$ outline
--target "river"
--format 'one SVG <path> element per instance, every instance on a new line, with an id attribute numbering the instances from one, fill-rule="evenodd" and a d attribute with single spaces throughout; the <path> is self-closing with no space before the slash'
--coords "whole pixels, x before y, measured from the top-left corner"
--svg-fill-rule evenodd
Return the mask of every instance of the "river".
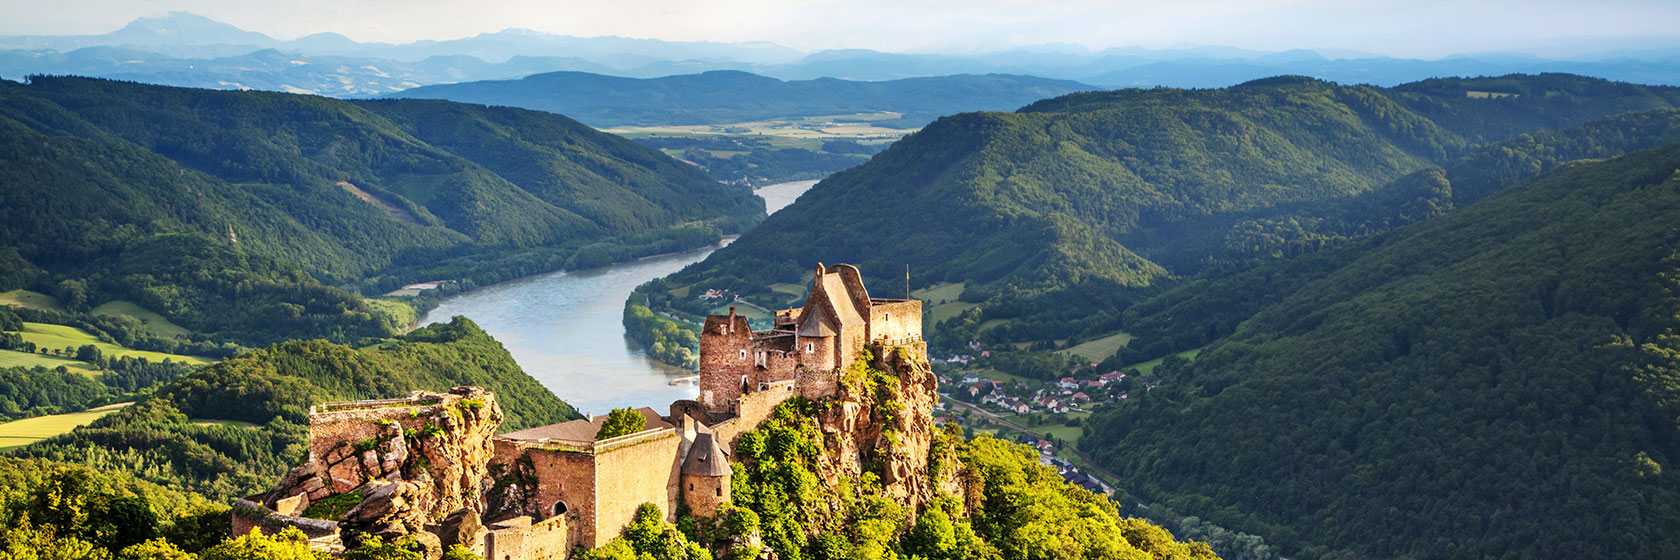
<path id="1" fill-rule="evenodd" d="M 649 406 L 660 412 L 671 400 L 695 398 L 698 393 L 694 384 L 669 385 L 671 381 L 692 373 L 650 360 L 640 345 L 626 337 L 621 323 L 623 305 L 635 286 L 668 275 L 704 258 L 731 239 L 716 246 L 654 257 L 607 267 L 575 272 L 555 272 L 487 286 L 445 299 L 421 320 L 422 325 L 447 321 L 458 314 L 472 319 L 504 345 L 521 367 L 550 390 L 585 414 L 602 414 L 616 407 Z M 800 181 L 766 186 L 754 191 L 766 200 L 767 211 L 773 213 L 790 204 L 817 181 Z"/>

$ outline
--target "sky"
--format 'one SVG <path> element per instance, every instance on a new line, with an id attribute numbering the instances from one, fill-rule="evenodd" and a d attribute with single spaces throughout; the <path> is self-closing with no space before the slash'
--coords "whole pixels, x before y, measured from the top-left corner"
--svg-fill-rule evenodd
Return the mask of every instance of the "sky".
<path id="1" fill-rule="evenodd" d="M 1077 44 L 1095 50 L 1115 46 L 1170 47 L 1214 45 L 1273 51 L 1303 48 L 1355 51 L 1400 57 L 1431 58 L 1470 52 L 1523 52 L 1545 56 L 1573 56 L 1620 49 L 1680 46 L 1680 0 L 1380 0 L 1335 2 L 1320 0 L 1155 0 L 1147 1 L 1017 0 L 740 0 L 724 2 L 693 0 L 65 0 L 0 0 L 0 35 L 98 34 L 116 29 L 136 18 L 183 10 L 283 39 L 329 30 L 360 41 L 407 42 L 422 39 L 451 39 L 516 27 L 577 36 L 612 35 L 686 41 L 768 41 L 807 51 L 841 48 L 863 48 L 896 52 L 973 52 L 1049 43 Z"/>

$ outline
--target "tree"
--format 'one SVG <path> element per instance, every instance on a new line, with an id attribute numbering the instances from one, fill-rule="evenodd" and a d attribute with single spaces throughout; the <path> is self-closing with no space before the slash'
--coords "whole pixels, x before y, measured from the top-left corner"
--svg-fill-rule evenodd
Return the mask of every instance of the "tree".
<path id="1" fill-rule="evenodd" d="M 193 560 L 194 556 L 162 538 L 156 538 L 124 548 L 116 556 L 116 560 Z"/>
<path id="2" fill-rule="evenodd" d="M 67 279 L 59 283 L 57 287 L 57 295 L 66 309 L 75 312 L 87 311 L 87 289 L 85 283 L 79 280 Z"/>
<path id="3" fill-rule="evenodd" d="M 88 344 L 77 348 L 76 355 L 77 359 L 84 362 L 97 365 L 103 360 L 103 355 L 101 350 L 93 344 Z"/>
<path id="4" fill-rule="evenodd" d="M 386 543 L 379 537 L 368 537 L 361 542 L 360 546 L 346 552 L 343 560 L 423 560 L 423 556 L 414 550 L 415 543 L 411 537 Z"/>
<path id="5" fill-rule="evenodd" d="M 269 537 L 256 530 L 246 535 L 229 539 L 220 544 L 205 551 L 199 555 L 199 560 L 326 560 L 325 556 L 317 554 L 309 550 L 307 538 L 299 529 L 289 527 L 277 535 Z"/>
<path id="6" fill-rule="evenodd" d="M 611 411 L 596 435 L 596 440 L 601 440 L 641 432 L 646 426 L 646 418 L 631 408 L 619 408 Z"/>

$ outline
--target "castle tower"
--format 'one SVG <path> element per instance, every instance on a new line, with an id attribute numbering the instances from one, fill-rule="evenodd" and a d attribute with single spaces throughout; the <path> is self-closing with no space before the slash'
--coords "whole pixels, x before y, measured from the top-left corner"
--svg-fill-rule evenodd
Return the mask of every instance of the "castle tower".
<path id="1" fill-rule="evenodd" d="M 732 470 L 727 459 L 711 433 L 699 433 L 690 448 L 681 469 L 681 479 L 683 498 L 693 516 L 714 517 L 721 505 L 728 503 L 732 477 Z"/>
<path id="2" fill-rule="evenodd" d="M 734 313 L 708 316 L 700 333 L 700 401 L 710 413 L 739 414 L 742 399 L 782 382 L 797 382 L 797 393 L 808 398 L 820 398 L 836 390 L 840 370 L 850 365 L 869 344 L 919 341 L 921 336 L 921 301 L 870 297 L 858 268 L 847 264 L 828 265 L 816 264 L 808 297 L 802 307 L 777 311 L 771 329 L 752 332 L 747 319 Z"/>

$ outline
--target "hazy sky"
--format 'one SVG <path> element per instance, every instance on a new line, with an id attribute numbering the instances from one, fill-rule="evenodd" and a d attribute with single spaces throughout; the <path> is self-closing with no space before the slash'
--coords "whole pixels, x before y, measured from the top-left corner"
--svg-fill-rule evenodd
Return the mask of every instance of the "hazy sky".
<path id="1" fill-rule="evenodd" d="M 1680 45 L 1680 0 L 1611 0 L 1589 1 L 1531 0 L 1384 0 L 1331 2 L 1319 0 L 985 1 L 896 0 L 889 1 L 749 0 L 727 2 L 652 0 L 0 0 L 0 34 L 97 34 L 113 30 L 138 17 L 174 10 L 188 11 L 283 39 L 321 31 L 338 32 L 360 41 L 402 42 L 462 37 L 514 27 L 581 36 L 614 35 L 672 40 L 769 41 L 805 50 L 853 48 L 917 52 L 987 50 L 1042 43 L 1074 43 L 1097 49 L 1113 46 L 1225 45 L 1265 50 L 1300 48 L 1348 49 L 1399 56 L 1432 57 L 1471 51 L 1525 51 L 1554 56 L 1645 46 Z"/>

